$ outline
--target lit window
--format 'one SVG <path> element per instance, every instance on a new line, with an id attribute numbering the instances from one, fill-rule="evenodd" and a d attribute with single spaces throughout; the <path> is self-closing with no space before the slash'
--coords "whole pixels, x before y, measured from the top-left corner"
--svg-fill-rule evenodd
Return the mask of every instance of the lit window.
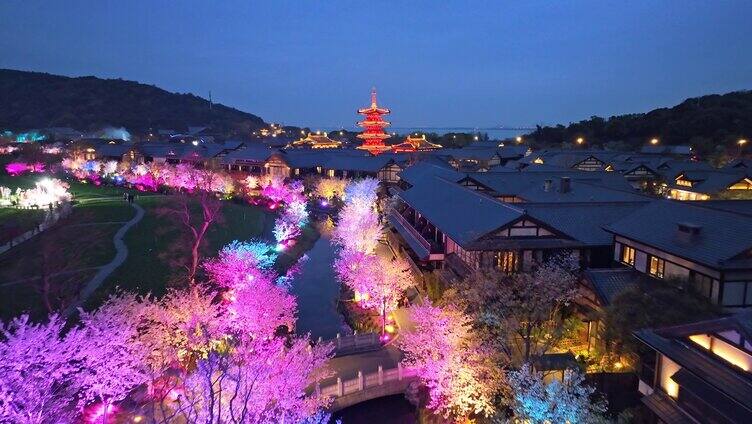
<path id="1" fill-rule="evenodd" d="M 692 187 L 692 182 L 687 180 L 680 179 L 676 179 L 676 184 L 681 186 Z"/>
<path id="2" fill-rule="evenodd" d="M 513 272 L 517 270 L 518 264 L 518 256 L 516 251 L 502 251 L 497 254 L 497 266 L 501 271 L 508 272 Z"/>
<path id="3" fill-rule="evenodd" d="M 622 251 L 622 255 L 621 259 L 623 263 L 633 266 L 635 262 L 635 249 L 629 246 L 623 246 Z"/>
<path id="4" fill-rule="evenodd" d="M 649 274 L 657 278 L 663 278 L 664 276 L 665 264 L 664 260 L 653 256 L 652 255 L 650 259 Z"/>

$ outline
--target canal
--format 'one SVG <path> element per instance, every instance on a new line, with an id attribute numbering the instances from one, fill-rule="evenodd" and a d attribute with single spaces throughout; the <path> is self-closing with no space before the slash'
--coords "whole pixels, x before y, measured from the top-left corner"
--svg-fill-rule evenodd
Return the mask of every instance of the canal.
<path id="1" fill-rule="evenodd" d="M 296 296 L 298 304 L 298 317 L 295 330 L 299 334 L 311 333 L 311 339 L 315 340 L 319 337 L 326 339 L 335 338 L 337 333 L 345 334 L 348 330 L 343 318 L 337 310 L 337 304 L 340 293 L 340 284 L 336 277 L 332 266 L 335 258 L 335 248 L 331 245 L 329 235 L 323 232 L 321 236 L 307 253 L 309 259 L 303 263 L 300 274 L 293 281 L 290 292 Z"/>

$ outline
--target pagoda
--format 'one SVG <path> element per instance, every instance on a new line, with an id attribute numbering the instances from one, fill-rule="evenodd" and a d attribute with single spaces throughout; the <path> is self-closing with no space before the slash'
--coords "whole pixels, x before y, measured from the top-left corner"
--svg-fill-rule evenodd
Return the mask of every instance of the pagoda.
<path id="1" fill-rule="evenodd" d="M 364 129 L 357 137 L 364 141 L 358 149 L 366 150 L 375 155 L 391 150 L 390 146 L 385 146 L 384 141 L 391 137 L 383 129 L 391 124 L 382 117 L 389 114 L 391 110 L 384 108 L 380 108 L 377 104 L 377 97 L 376 90 L 374 87 L 371 92 L 371 107 L 359 109 L 358 114 L 364 115 L 364 119 L 356 124 Z"/>

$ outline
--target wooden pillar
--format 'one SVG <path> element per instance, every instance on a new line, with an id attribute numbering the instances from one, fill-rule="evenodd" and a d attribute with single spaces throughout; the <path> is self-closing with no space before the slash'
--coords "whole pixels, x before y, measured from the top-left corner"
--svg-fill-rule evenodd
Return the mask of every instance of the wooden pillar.
<path id="1" fill-rule="evenodd" d="M 343 386 L 342 381 L 340 377 L 338 377 L 337 380 L 337 396 L 340 397 L 344 395 L 343 390 Z"/>
<path id="2" fill-rule="evenodd" d="M 358 373 L 358 390 L 361 391 L 364 389 L 364 379 L 362 371 L 359 370 Z"/>
<path id="3" fill-rule="evenodd" d="M 382 365 L 379 365 L 378 368 L 378 383 L 379 385 L 383 385 L 383 369 Z"/>

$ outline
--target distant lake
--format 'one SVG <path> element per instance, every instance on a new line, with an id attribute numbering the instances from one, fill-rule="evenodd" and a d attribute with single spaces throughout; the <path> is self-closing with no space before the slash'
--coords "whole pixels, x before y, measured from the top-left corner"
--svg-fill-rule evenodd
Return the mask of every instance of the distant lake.
<path id="1" fill-rule="evenodd" d="M 531 132 L 534 129 L 504 129 L 475 127 L 387 127 L 388 132 L 395 132 L 399 134 L 418 133 L 435 133 L 441 135 L 448 133 L 484 133 L 488 134 L 489 138 L 498 140 L 511 138 Z M 358 132 L 362 130 L 358 127 L 327 127 L 317 128 L 311 127 L 312 130 L 320 130 L 329 132 L 336 131 L 343 129 Z"/>

